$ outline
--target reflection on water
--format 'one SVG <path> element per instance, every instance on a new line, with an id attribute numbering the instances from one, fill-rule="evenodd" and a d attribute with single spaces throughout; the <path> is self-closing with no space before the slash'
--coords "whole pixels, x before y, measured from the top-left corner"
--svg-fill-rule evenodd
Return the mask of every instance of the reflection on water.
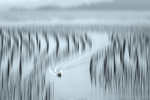
<path id="1" fill-rule="evenodd" d="M 79 56 L 80 55 L 84 52 L 91 49 L 92 43 L 92 42 L 89 37 L 85 33 L 81 34 L 77 33 L 76 34 L 73 32 L 69 34 L 64 32 L 63 34 L 59 32 L 55 32 L 51 30 L 37 30 L 17 28 L 1 28 L 0 33 L 0 39 L 1 43 L 0 48 L 1 52 L 0 57 L 0 74 L 1 72 L 0 81 L 0 90 L 1 88 L 0 95 L 1 99 L 12 100 L 10 99 L 18 100 L 16 99 L 22 100 L 20 99 L 31 100 L 40 100 L 43 98 L 44 100 L 55 99 L 55 97 L 54 93 L 57 94 L 61 90 L 57 88 L 58 87 L 56 82 L 52 82 L 57 80 L 53 79 L 54 76 L 47 75 L 48 68 L 53 68 L 52 64 L 53 65 L 64 62 L 67 62 L 67 58 L 72 59 Z M 58 72 L 62 70 L 61 68 L 56 68 L 59 69 L 55 71 L 55 66 L 54 69 L 55 73 L 60 73 Z M 64 91 L 65 91 L 65 89 L 61 89 Z M 59 95 L 55 95 L 58 97 L 59 97 Z M 56 90 L 56 93 L 54 91 Z M 14 95 L 13 93 L 14 90 Z"/>
<path id="2" fill-rule="evenodd" d="M 110 99 L 112 98 L 117 99 L 129 99 L 138 97 L 139 98 L 149 98 L 149 34 L 145 34 L 149 32 L 148 28 L 141 28 L 141 30 L 136 27 L 126 27 L 124 26 L 116 27 L 111 26 L 107 27 L 103 26 L 102 31 L 98 28 L 90 28 L 88 31 L 84 29 L 80 32 L 80 27 L 70 31 L 65 30 L 65 27 L 56 26 L 50 29 L 42 28 L 34 29 L 34 30 L 27 28 L 1 28 L 0 31 L 0 74 L 0 98 L 3 100 L 71 100 L 69 99 L 78 100 L 99 100 L 99 98 Z M 61 73 L 61 77 L 58 77 L 58 73 Z M 122 33 L 129 33 L 125 35 Z"/>
<path id="3" fill-rule="evenodd" d="M 112 38 L 111 46 L 105 50 L 99 52 L 92 57 L 90 63 L 90 71 L 91 81 L 94 86 L 95 86 L 96 90 L 102 89 L 102 91 L 109 94 L 113 94 L 113 96 L 115 92 L 116 97 L 124 99 L 134 99 L 138 98 L 143 99 L 148 99 L 149 97 L 149 34 L 145 33 L 141 34 L 136 33 L 138 34 L 129 34 L 129 36 L 125 36 L 117 34 L 118 35 L 113 34 L 111 40 Z M 99 93 L 101 92 L 100 90 Z"/>
<path id="4" fill-rule="evenodd" d="M 91 98 L 91 88 L 90 75 L 89 71 L 90 59 L 93 54 L 99 49 L 101 49 L 105 47 L 109 44 L 108 39 L 108 38 L 107 34 L 100 33 L 96 33 L 92 32 L 94 33 L 90 33 L 90 35 L 92 42 L 92 48 L 86 52 L 81 53 L 80 55 L 75 58 L 71 59 L 68 59 L 67 62 L 59 63 L 57 66 L 57 64 L 51 68 L 54 68 L 54 72 L 61 71 L 63 72 L 63 74 L 61 78 L 53 75 L 55 74 L 50 70 L 52 73 L 50 76 L 51 77 L 53 77 L 55 81 L 55 97 L 58 99 L 62 99 L 60 98 L 66 99 L 70 99 L 72 98 L 76 100 L 83 98 L 83 99 L 87 99 L 87 100 Z M 48 72 L 47 71 L 48 75 L 50 74 L 49 70 Z"/>

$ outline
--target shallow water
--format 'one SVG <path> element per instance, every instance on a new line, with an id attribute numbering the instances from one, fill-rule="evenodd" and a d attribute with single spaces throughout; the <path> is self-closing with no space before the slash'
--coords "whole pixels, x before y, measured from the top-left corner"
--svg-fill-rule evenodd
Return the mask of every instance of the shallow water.
<path id="1" fill-rule="evenodd" d="M 107 34 L 99 33 L 87 33 L 92 36 L 90 36 L 92 40 L 92 48 L 85 53 L 81 53 L 76 59 L 68 59 L 67 62 L 61 64 L 60 62 L 59 66 L 53 66 L 53 70 L 54 70 L 57 72 L 63 72 L 62 77 L 53 76 L 55 75 L 52 73 L 49 75 L 51 71 L 48 71 L 47 74 L 48 74 L 47 77 L 51 78 L 52 76 L 55 82 L 55 87 L 54 85 L 55 91 L 55 98 L 59 100 L 60 99 L 69 99 L 67 100 L 74 99 L 87 99 L 91 98 L 92 94 L 91 84 L 90 77 L 89 66 L 90 68 L 90 60 L 92 55 L 98 51 L 108 46 L 109 42 L 108 43 L 108 38 Z M 58 67 L 59 69 L 59 70 L 57 69 Z M 50 70 L 52 70 L 51 68 Z"/>
<path id="2" fill-rule="evenodd" d="M 34 32 L 31 27 L 30 30 L 26 27 L 22 29 L 18 27 L 14 28 L 2 28 L 0 31 L 0 39 L 1 43 L 0 48 L 1 52 L 0 57 L 0 70 L 1 74 L 0 79 L 0 96 L 2 98 L 8 97 L 8 100 L 12 97 L 6 95 L 10 93 L 13 97 L 12 91 L 15 91 L 15 100 L 18 98 L 25 98 L 22 100 L 28 100 L 32 94 L 33 100 L 41 98 L 45 98 L 55 100 L 84 100 L 82 99 L 91 100 L 99 100 L 99 98 L 109 99 L 114 98 L 120 97 L 121 100 L 123 98 L 133 94 L 124 95 L 126 91 L 125 86 L 126 85 L 124 79 L 129 79 L 129 82 L 133 81 L 129 77 L 123 76 L 121 85 L 117 85 L 113 83 L 109 82 L 105 80 L 102 82 L 103 77 L 102 74 L 103 67 L 109 67 L 104 75 L 105 79 L 109 78 L 110 74 L 114 70 L 113 68 L 115 65 L 117 72 L 117 77 L 121 77 L 124 72 L 126 74 L 121 66 L 121 60 L 123 59 L 122 55 L 129 59 L 124 63 L 128 63 L 130 58 L 132 66 L 136 67 L 136 64 L 132 57 L 136 58 L 138 55 L 140 58 L 139 66 L 135 75 L 136 77 L 139 75 L 137 71 L 140 71 L 141 76 L 135 79 L 136 81 L 143 80 L 138 88 L 134 87 L 134 93 L 139 92 L 143 98 L 149 90 L 149 86 L 145 83 L 149 82 L 149 79 L 145 79 L 145 82 L 143 77 L 150 78 L 144 74 L 147 65 L 145 56 L 149 49 L 139 49 L 136 51 L 140 54 L 135 54 L 136 48 L 140 48 L 145 48 L 146 43 L 140 41 L 149 39 L 144 38 L 145 32 L 146 34 L 150 31 L 148 29 L 141 27 L 142 31 L 140 29 L 136 30 L 136 27 L 128 28 L 123 25 L 119 27 L 125 28 L 124 30 L 120 30 L 123 28 L 113 28 L 109 27 L 100 31 L 90 28 L 88 31 L 83 28 L 83 30 L 76 30 L 76 29 L 69 31 L 67 29 L 59 27 L 55 29 L 55 25 L 52 29 L 46 30 L 43 28 L 40 29 L 36 28 Z M 137 46 L 136 42 L 133 46 L 133 48 L 127 47 L 130 42 L 128 43 L 130 36 L 125 41 L 124 36 L 127 37 L 122 33 L 135 34 L 136 32 L 137 36 L 142 38 L 140 39 L 134 39 L 133 38 L 134 42 L 140 40 L 138 47 Z M 101 65 L 105 62 L 104 58 L 107 58 L 107 64 Z M 114 59 L 118 59 L 116 61 L 118 65 L 113 64 Z M 145 90 L 143 84 L 147 85 L 148 90 Z M 143 32 L 143 36 L 138 36 L 140 32 Z M 56 75 L 61 72 L 62 76 L 60 77 Z M 129 56 L 129 51 L 131 51 L 131 59 Z M 119 91 L 120 95 L 114 94 Z M 128 73 L 131 70 L 124 70 Z M 115 33 L 112 35 L 113 32 L 118 32 L 117 35 Z M 104 87 L 103 82 L 107 83 Z M 117 78 L 113 80 L 118 82 Z M 143 70 L 141 66 L 145 66 Z M 109 84 L 113 85 L 107 87 L 106 85 L 111 85 Z M 128 51 L 128 48 L 131 48 L 131 50 Z M 128 87 L 132 85 L 134 84 L 129 84 Z M 72 26 L 74 28 L 76 24 Z M 111 28 L 114 30 L 111 32 Z M 120 37 L 118 38 L 119 34 L 120 32 Z M 144 51 L 145 53 L 139 53 Z M 133 70 L 137 68 L 131 68 Z M 34 91 L 29 93 L 28 91 Z"/>

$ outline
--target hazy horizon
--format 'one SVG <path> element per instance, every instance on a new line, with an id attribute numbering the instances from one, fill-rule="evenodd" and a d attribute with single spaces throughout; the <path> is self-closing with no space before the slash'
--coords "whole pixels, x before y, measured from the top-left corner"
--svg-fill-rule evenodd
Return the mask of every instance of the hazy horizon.
<path id="1" fill-rule="evenodd" d="M 52 0 L 39 1 L 41 0 L 25 1 L 23 0 L 18 2 L 18 0 L 15 0 L 15 2 L 0 2 L 1 10 L 32 10 L 48 10 L 52 11 L 59 10 L 91 10 L 126 10 L 131 11 L 129 10 L 145 11 L 150 10 L 150 1 L 144 0 L 124 0 L 126 1 L 122 0 L 77 0 L 73 2 L 74 1 L 66 0 L 60 0 L 62 1 L 54 0 L 56 1 Z"/>

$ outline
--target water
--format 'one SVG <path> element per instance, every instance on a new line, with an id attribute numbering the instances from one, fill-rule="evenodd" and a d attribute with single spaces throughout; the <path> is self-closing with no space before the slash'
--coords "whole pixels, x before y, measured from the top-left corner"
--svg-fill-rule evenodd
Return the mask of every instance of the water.
<path id="1" fill-rule="evenodd" d="M 56 76 L 53 76 L 56 83 L 54 89 L 55 87 L 55 97 L 58 99 L 72 99 L 70 98 L 77 99 L 87 99 L 91 98 L 92 94 L 91 84 L 90 77 L 89 68 L 91 56 L 97 51 L 104 48 L 108 46 L 109 42 L 106 41 L 108 41 L 108 37 L 107 34 L 97 33 L 96 33 L 92 32 L 94 33 L 89 33 L 90 36 L 93 41 L 92 42 L 92 48 L 86 52 L 85 53 L 81 53 L 80 55 L 73 59 L 68 59 L 67 62 L 61 63 L 52 67 L 54 71 L 54 73 L 50 67 L 50 71 L 46 72 L 48 73 L 48 76 L 50 72 L 53 75 L 49 75 L 51 76 L 56 74 L 55 73 L 59 72 L 63 73 L 61 78 Z M 50 76 L 49 78 L 51 78 Z"/>
<path id="2" fill-rule="evenodd" d="M 146 92 L 149 94 L 149 85 L 145 84 L 149 82 L 149 77 L 144 73 L 145 69 L 142 68 L 148 68 L 148 62 L 145 63 L 148 52 L 148 41 L 147 43 L 141 40 L 150 40 L 143 37 L 150 31 L 144 26 L 137 30 L 136 24 L 132 29 L 130 26 L 126 27 L 122 25 L 118 28 L 111 26 L 97 30 L 89 26 L 88 30 L 84 29 L 89 25 L 81 26 L 83 25 L 73 24 L 74 25 L 69 24 L 72 29 L 64 25 L 63 27 L 54 26 L 50 28 L 46 27 L 34 28 L 24 26 L 24 28 L 14 26 L 10 28 L 1 28 L 0 33 L 0 39 L 1 43 L 0 48 L 1 52 L 0 59 L 0 70 L 1 74 L 0 79 L 0 94 L 2 99 L 6 98 L 10 99 L 15 90 L 15 99 L 19 98 L 24 100 L 29 99 L 37 100 L 43 98 L 58 100 L 80 100 L 84 99 L 88 100 L 92 99 L 96 100 L 100 98 L 109 99 L 114 98 L 114 99 L 126 97 L 128 96 L 130 98 L 129 94 L 124 95 L 126 91 L 125 86 L 128 87 L 134 85 L 133 83 L 128 85 L 124 82 L 132 82 L 134 79 L 129 78 L 130 72 L 135 71 L 136 81 L 141 85 L 137 84 L 136 83 L 137 87 L 133 87 L 132 93 L 137 95 L 136 91 L 137 92 L 141 93 L 141 98 L 146 97 Z M 112 79 L 110 73 L 113 73 L 113 69 L 115 65 L 117 72 L 114 72 L 118 77 L 122 77 L 121 85 L 115 85 L 120 83 L 119 78 L 113 77 L 116 83 L 116 84 L 111 82 Z M 131 61 L 130 65 L 135 67 L 131 70 L 129 70 L 130 66 L 126 67 L 129 61 L 129 58 L 127 50 L 128 44 L 131 49 Z M 130 36 L 132 34 L 137 34 L 136 40 L 131 42 Z M 139 68 L 136 67 L 136 61 L 139 61 Z M 62 76 L 58 78 L 57 73 L 61 72 Z M 107 69 L 104 74 L 101 70 L 105 70 L 105 66 Z M 128 33 L 129 37 L 124 40 L 124 39 Z M 115 60 L 116 62 L 114 66 L 114 58 L 120 60 Z M 104 62 L 108 62 L 103 65 L 108 65 L 106 66 L 102 65 Z M 143 36 L 140 36 L 141 32 L 143 32 Z M 148 89 L 146 90 L 142 87 L 147 87 Z M 141 58 L 140 61 L 135 58 Z M 107 61 L 103 59 L 107 57 Z M 113 94 L 117 92 L 121 94 Z M 123 61 L 125 67 L 120 67 L 123 66 Z M 135 53 L 137 49 L 138 54 Z M 141 37 L 141 39 L 137 38 L 137 37 Z M 124 81 L 125 79 L 130 81 Z M 125 59 L 128 58 L 127 62 Z M 103 77 L 105 79 L 102 81 Z M 124 32 L 126 35 L 123 35 Z M 8 96 L 9 93 L 11 96 Z M 140 44 L 139 46 L 136 44 Z M 124 55 L 126 55 L 124 59 Z M 146 48 L 142 49 L 139 48 Z"/>
<path id="3" fill-rule="evenodd" d="M 96 33 L 92 32 L 88 32 L 87 34 L 64 34 L 50 33 L 48 32 L 44 33 L 43 31 L 33 32 L 26 31 L 20 30 L 7 30 L 5 29 L 0 31 L 2 32 L 1 36 L 1 41 L 3 41 L 3 39 L 8 38 L 8 39 L 5 44 L 3 44 L 1 48 L 1 52 L 6 52 L 2 49 L 8 46 L 7 41 L 11 40 L 10 49 L 5 53 L 1 53 L 2 60 L 1 65 L 1 75 L 4 71 L 6 73 L 6 77 L 10 80 L 11 79 L 10 75 L 13 75 L 14 72 L 16 72 L 20 75 L 21 75 L 19 79 L 21 82 L 25 81 L 29 81 L 27 77 L 33 77 L 33 81 L 35 76 L 41 75 L 45 74 L 45 81 L 48 82 L 47 84 L 51 83 L 52 80 L 55 83 L 53 89 L 54 87 L 54 97 L 52 98 L 59 99 L 68 99 L 75 98 L 73 99 L 87 98 L 87 99 L 91 97 L 91 86 L 89 68 L 91 56 L 99 49 L 103 48 L 103 47 L 107 46 L 108 42 L 108 38 L 106 34 Z M 57 72 L 62 72 L 62 77 L 55 76 Z M 69 37 L 69 41 L 66 40 L 66 35 Z M 57 43 L 56 38 L 58 38 L 58 42 Z M 21 85 L 23 83 L 16 83 Z M 11 34 L 10 36 L 8 35 L 7 37 L 7 34 Z M 104 45 L 103 42 L 107 42 Z M 98 40 L 100 39 L 101 41 Z"/>

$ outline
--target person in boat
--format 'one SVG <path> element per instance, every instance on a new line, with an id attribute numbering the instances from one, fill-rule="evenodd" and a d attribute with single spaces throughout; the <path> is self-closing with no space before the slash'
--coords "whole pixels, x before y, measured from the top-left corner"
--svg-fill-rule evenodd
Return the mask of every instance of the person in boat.
<path id="1" fill-rule="evenodd" d="M 61 73 L 56 73 L 58 74 L 56 75 L 61 77 Z"/>

